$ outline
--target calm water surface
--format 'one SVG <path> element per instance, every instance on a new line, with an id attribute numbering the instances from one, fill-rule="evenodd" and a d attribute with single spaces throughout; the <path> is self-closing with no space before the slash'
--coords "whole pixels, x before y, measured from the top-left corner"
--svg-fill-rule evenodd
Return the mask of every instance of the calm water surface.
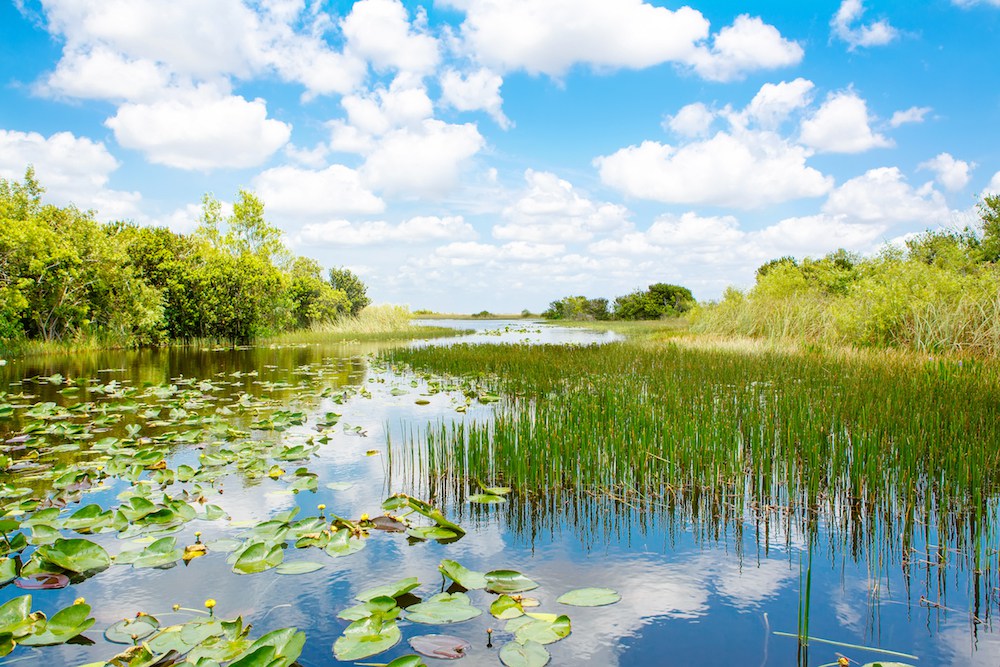
<path id="1" fill-rule="evenodd" d="M 272 570 L 245 576 L 235 575 L 222 552 L 164 569 L 138 569 L 118 564 L 68 589 L 33 592 L 34 608 L 50 614 L 83 595 L 98 621 L 86 634 L 95 644 L 16 649 L 5 661 L 20 664 L 75 665 L 109 658 L 123 647 L 105 642 L 101 633 L 109 624 L 143 610 L 169 621 L 171 604 L 200 608 L 206 597 L 217 599 L 219 617 L 242 616 L 254 625 L 254 637 L 275 628 L 296 626 L 307 634 L 302 666 L 335 664 L 331 648 L 347 623 L 335 617 L 361 589 L 410 576 L 419 577 L 423 598 L 442 590 L 437 564 L 448 557 L 474 570 L 515 569 L 537 581 L 542 610 L 570 614 L 574 633 L 549 647 L 555 665 L 796 665 L 797 642 L 774 631 L 796 632 L 807 540 L 780 521 L 764 527 L 741 521 L 711 530 L 602 504 L 595 513 L 544 515 L 515 493 L 509 504 L 490 506 L 451 505 L 441 508 L 469 532 L 451 544 L 410 541 L 399 535 L 374 531 L 364 550 L 345 558 L 331 558 L 316 549 L 287 549 L 284 561 L 317 560 L 324 568 L 304 575 L 284 576 Z M 117 400 L 91 389 L 114 382 L 142 393 L 152 387 L 193 388 L 206 379 L 205 399 L 189 402 L 189 414 L 207 415 L 247 394 L 267 405 L 226 416 L 236 428 L 248 430 L 253 438 L 297 444 L 317 435 L 317 423 L 330 411 L 342 415 L 325 444 L 307 461 L 281 463 L 289 473 L 302 465 L 318 476 L 317 491 L 289 492 L 289 480 L 220 475 L 211 501 L 226 510 L 229 520 L 189 522 L 176 534 L 179 545 L 190 544 L 199 530 L 205 543 L 239 534 L 252 524 L 298 506 L 302 516 L 315 515 L 318 503 L 344 518 L 381 514 L 380 503 L 391 494 L 429 488 L 394 444 L 440 420 L 487 419 L 493 406 L 474 404 L 461 414 L 455 409 L 466 401 L 461 390 L 430 392 L 426 379 L 372 363 L 377 344 L 224 350 L 158 350 L 10 361 L 0 372 L 0 389 L 18 409 L 0 424 L 3 440 L 16 436 L 27 422 L 26 405 L 40 402 L 112 404 Z M 993 624 L 996 600 L 974 599 L 974 572 L 918 554 L 906 572 L 891 551 L 864 544 L 848 549 L 819 536 L 812 551 L 810 630 L 811 636 L 917 654 L 920 665 L 1000 665 L 1000 636 Z M 610 339 L 604 334 L 521 322 L 461 321 L 453 325 L 476 333 L 418 344 L 525 341 L 588 344 Z M 474 646 L 459 665 L 498 665 L 502 623 L 485 614 L 471 621 L 446 627 L 401 623 L 404 641 L 392 650 L 362 662 L 385 662 L 409 652 L 406 637 L 441 632 L 467 638 Z M 610 587 L 622 593 L 620 604 L 597 608 L 562 607 L 554 601 L 562 592 L 586 586 Z M 139 405 L 94 438 L 123 434 L 126 424 L 139 424 L 143 436 L 177 429 L 140 415 L 165 399 L 131 397 Z M 840 652 L 861 663 L 893 658 L 873 652 L 814 643 L 804 664 L 834 664 Z M 303 413 L 305 421 L 278 432 L 249 428 L 252 423 L 276 409 Z M 119 481 L 84 495 L 83 502 L 115 507 L 128 484 Z M 208 436 L 174 446 L 167 465 L 197 465 L 199 449 Z M 142 546 L 111 533 L 88 536 L 113 554 Z M 4 482 L 45 492 L 45 481 L 33 481 L 31 467 L 1 477 Z M 493 596 L 472 590 L 473 603 L 485 610 Z M 0 603 L 25 592 L 9 584 L 0 591 Z M 79 392 L 65 392 L 67 381 L 83 379 Z M 497 628 L 493 649 L 486 646 L 487 628 Z M 49 461 L 71 461 L 75 453 L 62 453 Z M 58 384 L 46 379 L 57 373 L 65 380 Z"/>

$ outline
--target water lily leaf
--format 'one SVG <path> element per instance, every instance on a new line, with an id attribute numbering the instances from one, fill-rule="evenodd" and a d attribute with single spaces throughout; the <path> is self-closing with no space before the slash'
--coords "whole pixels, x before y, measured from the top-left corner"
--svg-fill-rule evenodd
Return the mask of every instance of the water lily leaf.
<path id="1" fill-rule="evenodd" d="M 395 517 L 389 516 L 378 516 L 371 519 L 372 527 L 375 529 L 390 532 L 403 532 L 407 530 L 407 525 Z"/>
<path id="2" fill-rule="evenodd" d="M 469 570 L 454 560 L 444 559 L 439 563 L 439 571 L 444 575 L 452 580 L 464 588 L 469 590 L 486 588 L 487 582 L 485 573 Z"/>
<path id="3" fill-rule="evenodd" d="M 179 625 L 168 626 L 152 636 L 145 644 L 154 654 L 163 654 L 175 651 L 182 654 L 187 653 L 210 637 L 221 636 L 224 632 L 224 627 L 220 621 L 213 619 L 202 620 L 198 619 Z"/>
<path id="4" fill-rule="evenodd" d="M 612 589 L 604 588 L 583 588 L 570 591 L 557 598 L 557 602 L 567 605 L 583 607 L 594 607 L 608 605 L 616 603 L 621 600 L 621 595 Z"/>
<path id="5" fill-rule="evenodd" d="M 506 644 L 501 648 L 499 655 L 501 662 L 508 667 L 544 667 L 550 660 L 550 655 L 544 646 L 532 641 L 528 641 L 523 644 L 513 641 Z"/>
<path id="6" fill-rule="evenodd" d="M 332 482 L 325 485 L 326 488 L 332 490 L 337 491 L 341 491 L 346 490 L 351 488 L 355 485 L 350 482 Z"/>
<path id="7" fill-rule="evenodd" d="M 142 615 L 131 619 L 124 619 L 113 624 L 105 630 L 104 636 L 109 642 L 130 645 L 151 635 L 160 628 L 160 623 L 154 616 Z"/>
<path id="8" fill-rule="evenodd" d="M 249 574 L 261 572 L 279 565 L 283 559 L 283 551 L 280 544 L 270 544 L 262 542 L 257 542 L 252 544 L 240 554 L 232 568 L 237 574 Z"/>
<path id="9" fill-rule="evenodd" d="M 361 550 L 366 547 L 366 542 L 362 539 L 358 537 L 354 537 L 352 533 L 349 529 L 344 528 L 339 530 L 331 536 L 329 541 L 324 550 L 328 555 L 335 557 L 341 557 L 349 555 Z"/>
<path id="10" fill-rule="evenodd" d="M 396 619 L 401 611 L 394 598 L 386 596 L 378 596 L 358 605 L 345 609 L 336 616 L 344 620 L 355 621 L 377 615 L 387 620 Z"/>
<path id="11" fill-rule="evenodd" d="M 443 528 L 449 529 L 460 535 L 464 535 L 466 531 L 458 525 L 450 521 L 443 515 L 441 511 L 429 503 L 412 497 L 405 494 L 397 494 L 385 500 L 382 505 L 382 508 L 390 511 L 401 508 L 406 507 L 432 520 L 439 526 Z"/>
<path id="12" fill-rule="evenodd" d="M 493 602 L 490 607 L 490 613 L 495 617 L 502 620 L 508 620 L 522 616 L 525 613 L 522 605 L 519 601 L 508 595 L 501 595 L 498 599 Z"/>
<path id="13" fill-rule="evenodd" d="M 36 545 L 51 544 L 62 536 L 58 528 L 52 525 L 39 523 L 31 526 L 31 534 L 28 540 L 30 544 Z"/>
<path id="14" fill-rule="evenodd" d="M 206 545 L 212 552 L 227 553 L 235 551 L 244 545 L 242 541 L 230 538 L 221 538 L 207 543 Z"/>
<path id="15" fill-rule="evenodd" d="M 14 559 L 5 557 L 0 560 L 0 585 L 5 584 L 17 578 L 18 574 L 18 562 Z"/>
<path id="16" fill-rule="evenodd" d="M 569 617 L 565 615 L 543 614 L 528 614 L 507 622 L 506 631 L 514 633 L 515 638 L 518 643 L 535 642 L 542 644 L 549 644 L 564 638 L 571 633 L 571 623 Z"/>
<path id="17" fill-rule="evenodd" d="M 386 664 L 385 667 L 428 667 L 419 656 L 408 655 L 399 657 Z"/>
<path id="18" fill-rule="evenodd" d="M 23 577 L 14 581 L 14 585 L 19 588 L 26 590 L 38 590 L 59 589 L 64 588 L 69 585 L 70 581 L 69 577 L 65 574 L 57 573 L 37 572 Z"/>
<path id="19" fill-rule="evenodd" d="M 468 501 L 470 502 L 482 504 L 498 504 L 507 502 L 507 499 L 501 495 L 486 493 L 481 493 L 479 494 L 475 494 L 468 496 Z"/>
<path id="20" fill-rule="evenodd" d="M 294 561 L 292 562 L 286 562 L 281 564 L 276 567 L 276 573 L 286 575 L 298 575 L 313 572 L 324 567 L 322 563 L 307 561 Z"/>
<path id="21" fill-rule="evenodd" d="M 32 596 L 28 594 L 13 599 L 0 606 L 0 634 L 10 634 L 14 640 L 20 641 L 23 636 L 32 634 L 45 627 L 46 619 L 44 614 L 30 612 Z"/>
<path id="22" fill-rule="evenodd" d="M 110 565 L 110 557 L 106 550 L 98 544 L 82 538 L 58 539 L 52 544 L 39 546 L 37 552 L 41 560 L 55 565 L 70 572 L 83 573 L 106 568 Z"/>
<path id="23" fill-rule="evenodd" d="M 293 627 L 276 630 L 266 634 L 253 643 L 243 654 L 230 663 L 228 667 L 287 667 L 293 664 L 300 655 L 306 639 L 306 634 Z"/>
<path id="24" fill-rule="evenodd" d="M 71 605 L 61 610 L 48 619 L 44 630 L 18 640 L 19 644 L 29 646 L 42 646 L 62 644 L 85 631 L 94 624 L 95 618 L 88 618 L 92 608 L 85 603 Z"/>
<path id="25" fill-rule="evenodd" d="M 537 583 L 520 573 L 512 570 L 495 570 L 484 574 L 487 582 L 486 591 L 503 594 L 517 593 L 532 590 L 538 587 Z"/>
<path id="26" fill-rule="evenodd" d="M 409 640 L 409 645 L 418 653 L 427 657 L 441 659 L 458 659 L 464 657 L 472 646 L 469 642 L 458 637 L 436 634 L 432 634 L 414 637 Z"/>
<path id="27" fill-rule="evenodd" d="M 428 527 L 414 527 L 406 530 L 406 534 L 410 537 L 422 540 L 447 540 L 459 537 L 457 533 L 449 529 L 436 526 Z"/>
<path id="28" fill-rule="evenodd" d="M 162 567 L 166 565 L 173 564 L 183 556 L 182 550 L 177 548 L 175 537 L 164 537 L 155 541 L 147 547 L 132 561 L 134 567 Z"/>
<path id="29" fill-rule="evenodd" d="M 441 593 L 431 597 L 427 601 L 410 606 L 406 611 L 406 620 L 413 622 L 427 624 L 445 624 L 466 621 L 481 615 L 482 611 L 472 606 L 469 597 L 464 593 Z"/>
<path id="30" fill-rule="evenodd" d="M 333 647 L 333 651 L 336 658 L 341 661 L 355 661 L 369 657 L 385 651 L 396 645 L 401 639 L 401 633 L 395 621 L 384 621 L 377 617 L 370 617 L 351 623 L 344 631 L 343 636 L 337 639 Z"/>
<path id="31" fill-rule="evenodd" d="M 355 599 L 359 601 L 366 602 L 378 597 L 387 597 L 395 599 L 415 589 L 420 585 L 419 580 L 415 577 L 408 577 L 389 584 L 366 589 L 356 595 Z"/>

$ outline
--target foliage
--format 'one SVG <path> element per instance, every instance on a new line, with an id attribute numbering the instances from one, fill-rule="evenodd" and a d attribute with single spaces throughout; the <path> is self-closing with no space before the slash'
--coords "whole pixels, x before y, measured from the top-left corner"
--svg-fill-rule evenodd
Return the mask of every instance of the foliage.
<path id="1" fill-rule="evenodd" d="M 586 320 L 607 320 L 610 316 L 608 309 L 608 300 L 604 298 L 589 299 L 584 296 L 569 296 L 559 300 L 551 302 L 548 309 L 541 315 L 547 319 Z"/>
<path id="2" fill-rule="evenodd" d="M 663 283 L 657 283 L 649 286 L 645 292 L 638 290 L 630 294 L 619 297 L 615 299 L 613 312 L 616 319 L 627 320 L 644 320 L 678 316 L 690 310 L 696 302 L 689 289 L 681 286 Z"/>
<path id="3" fill-rule="evenodd" d="M 0 338 L 8 348 L 33 340 L 56 342 L 96 339 L 113 346 L 159 345 L 169 340 L 216 339 L 242 345 L 264 335 L 331 323 L 348 314 L 358 315 L 369 302 L 364 283 L 347 269 L 334 269 L 325 281 L 322 267 L 312 259 L 292 256 L 283 243 L 281 231 L 265 219 L 263 202 L 250 192 L 240 189 L 230 215 L 224 215 L 222 203 L 210 194 L 204 196 L 199 228 L 190 235 L 123 222 L 100 224 L 92 212 L 82 212 L 72 206 L 61 208 L 42 202 L 43 190 L 29 167 L 22 182 L 0 179 Z"/>

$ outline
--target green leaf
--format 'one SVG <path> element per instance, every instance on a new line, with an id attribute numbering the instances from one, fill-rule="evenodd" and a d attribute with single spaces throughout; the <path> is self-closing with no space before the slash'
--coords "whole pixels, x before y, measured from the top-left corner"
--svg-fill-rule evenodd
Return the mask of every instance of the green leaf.
<path id="1" fill-rule="evenodd" d="M 168 536 L 155 541 L 143 550 L 132 562 L 134 567 L 142 568 L 147 567 L 161 567 L 175 563 L 182 557 L 183 551 L 176 546 L 176 538 Z"/>
<path id="2" fill-rule="evenodd" d="M 94 624 L 95 618 L 88 618 L 92 608 L 84 603 L 71 605 L 59 611 L 49 619 L 43 631 L 18 640 L 19 644 L 29 646 L 42 646 L 62 644 L 85 631 Z"/>
<path id="3" fill-rule="evenodd" d="M 351 623 L 345 630 L 343 636 L 337 639 L 333 648 L 334 656 L 341 661 L 357 661 L 385 651 L 396 645 L 401 639 L 401 633 L 395 621 L 384 621 L 376 617 L 370 617 Z"/>
<path id="4" fill-rule="evenodd" d="M 593 607 L 609 605 L 621 601 L 621 595 L 612 589 L 604 588 L 583 588 L 570 591 L 557 598 L 557 602 L 567 605 L 583 607 Z"/>
<path id="5" fill-rule="evenodd" d="M 405 655 L 397 658 L 386 664 L 385 667 L 428 667 L 419 656 L 411 655 Z"/>
<path id="6" fill-rule="evenodd" d="M 378 597 L 387 597 L 395 599 L 415 589 L 420 585 L 419 580 L 415 577 L 408 577 L 389 584 L 366 589 L 356 595 L 355 599 L 359 601 L 366 602 Z"/>
<path id="7" fill-rule="evenodd" d="M 327 554 L 333 557 L 341 557 L 350 555 L 365 548 L 366 543 L 362 538 L 354 537 L 352 533 L 349 529 L 344 528 L 339 530 L 330 537 L 330 541 L 324 549 Z"/>
<path id="8" fill-rule="evenodd" d="M 151 635 L 159 629 L 160 623 L 154 616 L 143 615 L 130 619 L 124 619 L 113 624 L 105 630 L 104 636 L 109 642 L 130 645 Z"/>
<path id="9" fill-rule="evenodd" d="M 276 567 L 276 573 L 284 575 L 298 575 L 313 572 L 324 567 L 322 563 L 307 561 L 294 561 L 292 562 L 286 562 L 281 564 Z"/>
<path id="10" fill-rule="evenodd" d="M 5 584 L 17 578 L 18 574 L 18 562 L 14 559 L 5 557 L 0 560 L 0 585 Z"/>
<path id="11" fill-rule="evenodd" d="M 373 598 L 368 601 L 343 610 L 336 616 L 344 620 L 355 621 L 374 616 L 379 616 L 385 620 L 391 620 L 397 618 L 401 610 L 398 606 L 394 598 L 386 596 L 379 596 Z"/>
<path id="12" fill-rule="evenodd" d="M 110 565 L 111 559 L 106 550 L 98 544 L 82 538 L 58 539 L 52 544 L 38 547 L 37 553 L 42 560 L 70 572 L 83 573 L 106 568 Z"/>
<path id="13" fill-rule="evenodd" d="M 475 494 L 468 496 L 468 501 L 471 502 L 481 504 L 498 504 L 507 502 L 507 499 L 501 495 L 485 493 L 481 493 L 479 494 Z"/>
<path id="14" fill-rule="evenodd" d="M 453 560 L 445 559 L 440 562 L 439 567 L 440 572 L 467 590 L 482 589 L 486 587 L 487 582 L 485 573 L 470 570 Z"/>
<path id="15" fill-rule="evenodd" d="M 423 540 L 447 540 L 459 537 L 453 530 L 436 526 L 429 527 L 415 527 L 407 529 L 406 534 L 411 537 Z"/>
<path id="16" fill-rule="evenodd" d="M 499 655 L 501 662 L 508 667 L 544 667 L 550 660 L 550 655 L 544 646 L 532 641 L 528 641 L 523 644 L 513 641 L 506 644 L 501 648 Z"/>
<path id="17" fill-rule="evenodd" d="M 466 621 L 481 615 L 482 611 L 472 606 L 468 595 L 464 593 L 441 593 L 431 597 L 427 601 L 410 606 L 406 610 L 406 620 L 413 622 L 427 624 L 446 624 Z"/>
<path id="18" fill-rule="evenodd" d="M 283 561 L 283 551 L 280 544 L 272 544 L 261 542 L 256 542 L 251 545 L 240 554 L 233 566 L 233 571 L 239 574 L 247 574 L 258 573 L 277 566 Z"/>
<path id="19" fill-rule="evenodd" d="M 502 620 L 509 620 L 524 615 L 524 609 L 520 602 L 508 595 L 501 595 L 498 599 L 493 602 L 490 607 L 490 613 L 495 617 Z"/>
<path id="20" fill-rule="evenodd" d="M 526 614 L 526 615 L 512 620 L 507 623 L 506 630 L 514 633 L 516 641 L 523 644 L 527 642 L 536 642 L 540 644 L 549 644 L 564 638 L 571 633 L 571 623 L 569 617 L 565 615 L 545 614 Z"/>
<path id="21" fill-rule="evenodd" d="M 486 590 L 491 592 L 503 594 L 517 593 L 532 590 L 538 587 L 537 583 L 518 572 L 511 570 L 495 570 L 485 574 L 486 582 Z"/>
<path id="22" fill-rule="evenodd" d="M 293 627 L 276 630 L 266 634 L 257 640 L 240 656 L 228 665 L 230 667 L 287 667 L 293 664 L 300 655 L 306 639 L 306 634 Z"/>

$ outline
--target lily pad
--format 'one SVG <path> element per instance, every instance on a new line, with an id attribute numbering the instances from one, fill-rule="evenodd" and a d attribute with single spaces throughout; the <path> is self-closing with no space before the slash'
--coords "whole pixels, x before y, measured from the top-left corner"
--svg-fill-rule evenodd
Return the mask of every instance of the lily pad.
<path id="1" fill-rule="evenodd" d="M 490 607 L 490 613 L 495 617 L 502 620 L 508 620 L 522 616 L 525 613 L 521 602 L 508 595 L 501 595 L 498 599 L 493 602 Z"/>
<path id="2" fill-rule="evenodd" d="M 572 606 L 587 607 L 593 607 L 609 605 L 621 601 L 621 595 L 617 592 L 611 589 L 605 588 L 583 588 L 570 591 L 564 594 L 557 599 L 559 603 Z"/>
<path id="3" fill-rule="evenodd" d="M 132 561 L 134 567 L 142 568 L 145 567 L 161 567 L 175 563 L 183 556 L 183 550 L 176 548 L 176 537 L 164 537 L 155 541 L 147 547 Z"/>
<path id="4" fill-rule="evenodd" d="M 509 632 L 513 632 L 517 643 L 536 642 L 543 645 L 558 641 L 571 634 L 571 623 L 569 617 L 565 615 L 545 614 L 526 614 L 526 615 L 512 620 L 508 622 L 505 629 Z"/>
<path id="5" fill-rule="evenodd" d="M 344 528 L 339 530 L 331 536 L 329 542 L 324 549 L 327 554 L 333 557 L 341 557 L 350 555 L 365 548 L 366 543 L 363 539 L 353 536 L 352 532 L 348 529 Z"/>
<path id="6" fill-rule="evenodd" d="M 336 658 L 341 661 L 357 661 L 385 651 L 396 645 L 401 639 L 401 633 L 395 621 L 386 621 L 377 617 L 369 617 L 350 624 L 344 631 L 344 635 L 337 639 L 333 647 L 333 651 Z"/>
<path id="7" fill-rule="evenodd" d="M 396 619 L 401 611 L 394 598 L 386 596 L 379 596 L 373 598 L 368 601 L 343 610 L 336 616 L 344 620 L 355 621 L 374 616 L 378 616 L 386 620 Z"/>
<path id="8" fill-rule="evenodd" d="M 513 641 L 506 644 L 501 648 L 499 655 L 501 662 L 508 667 L 544 667 L 550 660 L 550 655 L 545 647 L 537 642 L 529 641 L 523 644 Z"/>
<path id="9" fill-rule="evenodd" d="M 507 502 L 506 498 L 500 495 L 485 493 L 480 493 L 468 496 L 468 500 L 471 502 L 481 504 L 498 504 Z"/>
<path id="10" fill-rule="evenodd" d="M 160 628 L 160 623 L 155 617 L 147 615 L 141 615 L 131 619 L 124 619 L 113 624 L 105 630 L 104 636 L 109 642 L 130 645 L 151 635 Z"/>
<path id="11" fill-rule="evenodd" d="M 436 634 L 432 634 L 414 637 L 409 640 L 409 644 L 413 650 L 422 655 L 431 658 L 452 660 L 464 657 L 472 646 L 469 642 L 458 637 Z"/>
<path id="12" fill-rule="evenodd" d="M 407 535 L 416 539 L 425 540 L 447 540 L 459 537 L 457 533 L 449 529 L 436 526 L 418 527 L 411 528 L 406 531 Z"/>
<path id="13" fill-rule="evenodd" d="M 415 589 L 420 585 L 419 580 L 415 577 L 408 577 L 389 584 L 374 587 L 364 590 L 356 595 L 355 599 L 364 602 L 369 601 L 377 597 L 387 597 L 395 599 Z"/>
<path id="14" fill-rule="evenodd" d="M 464 593 L 440 593 L 423 602 L 408 607 L 406 611 L 406 620 L 413 622 L 427 624 L 446 624 L 466 621 L 481 615 L 482 611 L 472 606 L 469 596 Z"/>
<path id="15" fill-rule="evenodd" d="M 262 572 L 277 566 L 283 561 L 283 551 L 280 544 L 271 544 L 263 542 L 255 542 L 242 552 L 233 565 L 233 571 L 239 574 L 250 574 Z"/>
<path id="16" fill-rule="evenodd" d="M 466 568 L 454 560 L 445 559 L 440 562 L 439 567 L 440 572 L 464 588 L 469 590 L 486 588 L 487 583 L 485 573 L 471 570 Z"/>
<path id="17" fill-rule="evenodd" d="M 44 630 L 18 640 L 19 644 L 29 646 L 42 646 L 62 644 L 82 633 L 94 624 L 95 619 L 89 617 L 92 608 L 84 603 L 71 605 L 61 610 L 48 619 Z"/>
<path id="18" fill-rule="evenodd" d="M 83 573 L 106 568 L 111 564 L 110 556 L 104 548 L 97 544 L 85 539 L 76 538 L 72 539 L 57 539 L 53 544 L 40 546 L 36 552 L 42 561 L 53 564 L 62 569 L 70 572 Z"/>
<path id="19" fill-rule="evenodd" d="M 37 572 L 18 579 L 14 580 L 14 585 L 19 588 L 26 590 L 40 590 L 59 589 L 64 588 L 69 585 L 70 580 L 67 575 L 59 573 Z"/>
<path id="20" fill-rule="evenodd" d="M 7 557 L 0 559 L 0 585 L 5 584 L 17 578 L 18 574 L 18 561 Z"/>
<path id="21" fill-rule="evenodd" d="M 487 582 L 485 587 L 487 591 L 503 594 L 518 593 L 534 589 L 538 587 L 537 583 L 520 573 L 512 570 L 495 570 L 484 574 Z"/>
<path id="22" fill-rule="evenodd" d="M 324 567 L 322 563 L 307 561 L 294 561 L 280 564 L 275 569 L 278 574 L 289 575 L 298 575 L 313 572 Z"/>

